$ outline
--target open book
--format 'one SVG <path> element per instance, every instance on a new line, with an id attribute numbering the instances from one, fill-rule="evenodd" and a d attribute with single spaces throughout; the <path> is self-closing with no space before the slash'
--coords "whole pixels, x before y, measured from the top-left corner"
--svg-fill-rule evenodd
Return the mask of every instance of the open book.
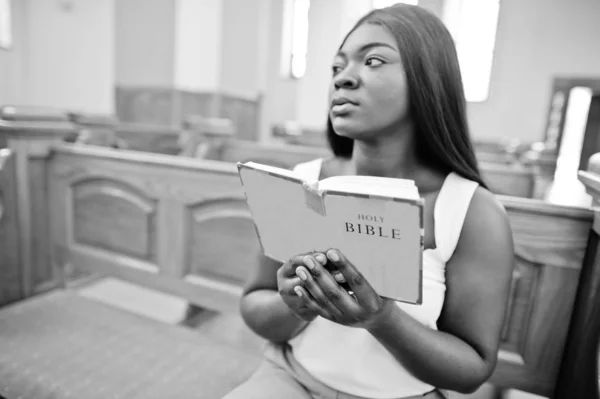
<path id="1" fill-rule="evenodd" d="M 305 181 L 292 171 L 251 162 L 238 163 L 238 170 L 263 251 L 270 258 L 283 262 L 295 255 L 311 252 L 324 252 L 330 248 L 339 249 L 358 269 L 379 295 L 399 301 L 420 305 L 422 296 L 423 202 L 413 181 L 409 180 L 364 176 L 338 176 L 316 181 Z"/>

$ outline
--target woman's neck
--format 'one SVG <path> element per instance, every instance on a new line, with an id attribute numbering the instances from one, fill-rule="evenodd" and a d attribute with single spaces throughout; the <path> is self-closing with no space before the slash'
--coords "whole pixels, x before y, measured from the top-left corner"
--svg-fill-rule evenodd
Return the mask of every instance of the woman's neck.
<path id="1" fill-rule="evenodd" d="M 355 141 L 354 146 L 351 163 L 354 170 L 354 174 L 360 175 L 414 179 L 416 173 L 425 166 L 417 158 L 413 134 L 403 134 L 380 138 L 375 142 L 367 142 Z"/>

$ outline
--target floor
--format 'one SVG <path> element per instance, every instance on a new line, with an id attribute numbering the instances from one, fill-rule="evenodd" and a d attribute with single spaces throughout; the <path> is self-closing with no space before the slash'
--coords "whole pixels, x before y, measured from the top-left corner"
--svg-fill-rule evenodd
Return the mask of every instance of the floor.
<path id="1" fill-rule="evenodd" d="M 186 302 L 176 297 L 154 291 L 118 280 L 107 278 L 95 280 L 77 289 L 79 294 L 132 312 L 170 324 L 180 324 L 209 335 L 215 339 L 249 350 L 260 353 L 264 341 L 250 330 L 244 323 L 240 316 L 236 314 L 221 314 L 204 310 L 190 311 Z M 495 399 L 493 387 L 485 384 L 480 390 L 473 394 L 467 395 L 454 394 L 453 399 Z M 542 397 L 518 391 L 510 391 L 503 394 L 502 399 L 538 399 Z"/>
<path id="2" fill-rule="evenodd" d="M 167 398 L 190 399 L 212 399 L 221 398 L 251 375 L 261 361 L 261 356 L 220 343 L 181 325 L 172 325 L 111 306 L 94 299 L 86 298 L 72 290 L 56 290 L 3 307 L 0 311 L 0 395 L 10 399 L 74 399 L 162 399 Z"/>

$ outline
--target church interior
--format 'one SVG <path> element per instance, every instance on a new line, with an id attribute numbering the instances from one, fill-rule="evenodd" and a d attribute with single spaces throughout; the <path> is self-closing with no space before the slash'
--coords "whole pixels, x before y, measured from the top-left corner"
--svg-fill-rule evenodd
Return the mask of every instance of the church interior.
<path id="1" fill-rule="evenodd" d="M 239 313 L 239 300 L 259 243 L 237 172 L 236 162 L 253 161 L 289 169 L 301 162 L 331 155 L 324 134 L 331 60 L 345 33 L 368 11 L 400 1 L 356 0 L 0 0 L 0 399 L 127 398 L 219 398 L 246 379 L 258 366 L 265 342 L 245 325 Z M 445 23 L 456 43 L 467 104 L 468 123 L 482 177 L 507 210 L 514 241 L 514 269 L 496 369 L 488 382 L 473 394 L 452 393 L 455 399 L 600 399 L 600 94 L 600 3 L 596 0 L 404 0 L 429 10 Z"/>

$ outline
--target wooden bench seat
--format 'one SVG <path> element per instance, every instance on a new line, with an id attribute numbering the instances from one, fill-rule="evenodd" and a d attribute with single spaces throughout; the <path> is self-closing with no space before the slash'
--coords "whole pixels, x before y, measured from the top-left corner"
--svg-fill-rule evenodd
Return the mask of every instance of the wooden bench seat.
<path id="1" fill-rule="evenodd" d="M 197 331 L 162 323 L 105 305 L 78 295 L 74 291 L 62 290 L 37 296 L 0 309 L 0 394 L 7 398 L 63 399 L 72 398 L 99 399 L 113 398 L 132 399 L 172 398 L 217 399 L 247 378 L 262 360 L 256 355 L 213 340 Z"/>

